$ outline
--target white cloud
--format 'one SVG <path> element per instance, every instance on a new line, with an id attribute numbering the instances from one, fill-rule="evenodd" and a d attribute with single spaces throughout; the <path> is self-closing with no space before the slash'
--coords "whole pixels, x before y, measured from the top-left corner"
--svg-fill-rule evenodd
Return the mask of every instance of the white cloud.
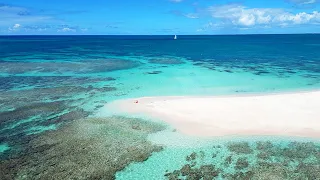
<path id="1" fill-rule="evenodd" d="M 246 27 L 254 26 L 259 25 L 268 25 L 273 24 L 271 25 L 292 24 L 297 24 L 320 23 L 320 12 L 316 11 L 309 13 L 303 12 L 295 14 L 287 12 L 282 9 L 278 8 L 248 8 L 242 5 L 230 4 L 231 5 L 213 6 L 209 7 L 208 10 L 212 17 L 216 19 L 219 19 L 225 22 L 228 22 L 234 25 Z"/>
<path id="2" fill-rule="evenodd" d="M 238 20 L 238 23 L 246 26 L 250 26 L 255 25 L 256 18 L 255 15 L 251 14 L 244 14 L 240 16 Z"/>
<path id="3" fill-rule="evenodd" d="M 22 26 L 20 24 L 16 24 L 12 27 L 15 29 L 20 28 Z"/>
<path id="4" fill-rule="evenodd" d="M 59 29 L 58 28 L 57 32 L 76 32 L 76 29 L 67 27 L 63 27 L 65 28 Z"/>
<path id="5" fill-rule="evenodd" d="M 13 26 L 8 28 L 8 31 L 11 32 L 18 31 L 21 27 L 21 25 L 19 24 L 14 24 Z"/>
<path id="6" fill-rule="evenodd" d="M 302 2 L 302 4 L 313 4 L 317 2 L 316 0 L 309 0 Z"/>
<path id="7" fill-rule="evenodd" d="M 300 5 L 307 5 L 314 4 L 320 1 L 318 0 L 288 0 L 289 2 L 294 3 Z"/>
<path id="8" fill-rule="evenodd" d="M 191 19 L 195 19 L 199 18 L 197 14 L 193 13 L 187 13 L 189 14 L 184 14 L 184 16 Z"/>

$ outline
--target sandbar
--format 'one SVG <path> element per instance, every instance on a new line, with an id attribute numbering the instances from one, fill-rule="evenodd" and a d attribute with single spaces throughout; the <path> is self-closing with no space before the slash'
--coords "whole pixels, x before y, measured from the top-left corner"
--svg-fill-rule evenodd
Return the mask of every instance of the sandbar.
<path id="1" fill-rule="evenodd" d="M 190 97 L 186 96 L 166 97 L 144 97 L 132 99 L 118 100 L 110 103 L 103 107 L 116 112 L 134 114 L 142 114 L 152 118 L 157 118 L 173 126 L 177 131 L 187 135 L 212 137 L 217 136 L 227 136 L 234 135 L 249 136 L 254 135 L 258 136 L 262 135 L 304 137 L 320 138 L 320 91 L 311 91 L 309 92 L 301 92 L 277 94 L 256 95 L 234 96 L 206 96 Z"/>

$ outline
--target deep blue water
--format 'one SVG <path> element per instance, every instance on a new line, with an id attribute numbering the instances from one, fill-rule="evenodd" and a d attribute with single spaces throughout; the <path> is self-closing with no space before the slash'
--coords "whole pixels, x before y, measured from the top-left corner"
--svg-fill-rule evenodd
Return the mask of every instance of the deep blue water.
<path id="1" fill-rule="evenodd" d="M 193 61 L 211 60 L 212 64 L 237 66 L 245 68 L 248 64 L 253 63 L 256 65 L 265 65 L 265 63 L 278 66 L 283 67 L 289 70 L 305 70 L 318 73 L 320 72 L 319 59 L 320 55 L 319 34 L 301 34 L 297 35 L 241 35 L 209 36 L 178 36 L 178 41 L 172 41 L 173 36 L 4 36 L 0 37 L 0 53 L 1 61 L 10 60 L 35 60 L 38 58 L 25 58 L 24 55 L 33 55 L 42 54 L 51 56 L 45 59 L 39 58 L 41 60 L 71 60 L 83 58 L 105 58 L 106 55 L 123 56 L 177 56 L 187 58 Z M 79 47 L 83 48 L 76 51 L 71 48 Z M 59 56 L 57 53 L 63 53 L 63 56 Z"/>

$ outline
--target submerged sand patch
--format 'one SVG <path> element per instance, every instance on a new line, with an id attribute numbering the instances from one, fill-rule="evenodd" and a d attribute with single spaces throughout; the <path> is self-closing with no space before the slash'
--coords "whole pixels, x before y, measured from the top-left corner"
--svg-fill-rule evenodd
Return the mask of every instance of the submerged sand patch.
<path id="1" fill-rule="evenodd" d="M 111 117 L 107 118 L 91 118 L 74 121 L 62 127 L 56 131 L 47 132 L 31 140 L 27 145 L 26 150 L 12 156 L 6 160 L 1 161 L 0 166 L 0 173 L 1 179 L 115 179 L 114 174 L 132 162 L 140 162 L 146 160 L 153 152 L 160 151 L 162 147 L 151 144 L 147 139 L 148 134 L 163 130 L 165 127 L 156 123 L 143 121 L 138 119 L 119 117 Z"/>

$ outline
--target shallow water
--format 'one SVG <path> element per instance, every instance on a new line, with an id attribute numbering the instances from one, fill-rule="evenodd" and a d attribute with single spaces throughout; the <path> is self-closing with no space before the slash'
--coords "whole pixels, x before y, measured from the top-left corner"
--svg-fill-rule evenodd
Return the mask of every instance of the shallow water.
<path id="1" fill-rule="evenodd" d="M 13 154 L 24 150 L 25 142 L 31 138 L 62 127 L 67 123 L 81 119 L 94 116 L 103 105 L 113 100 L 146 96 L 205 95 L 217 95 L 255 93 L 267 93 L 320 89 L 320 35 L 252 35 L 248 36 L 182 36 L 175 42 L 168 36 L 38 36 L 0 37 L 0 159 L 8 159 Z M 183 159 L 192 151 L 209 151 L 207 145 L 213 140 L 197 140 L 187 137 L 183 137 L 177 133 L 151 135 L 150 141 L 162 145 L 161 139 L 171 139 L 171 144 L 175 144 L 178 137 L 190 142 L 188 147 L 172 148 L 168 147 L 164 151 L 157 153 L 144 163 L 131 166 L 116 176 L 123 178 L 130 176 L 138 178 L 141 169 L 153 169 L 155 175 L 163 177 L 164 169 L 171 171 L 178 169 L 185 163 Z M 160 160 L 169 164 L 163 163 L 161 168 L 151 168 Z M 176 161 L 169 162 L 172 156 L 177 156 Z M 156 158 L 160 156 L 168 157 L 163 160 Z M 200 144 L 199 148 L 194 148 L 194 144 Z M 142 173 L 142 177 L 146 177 L 147 173 Z"/>
<path id="2" fill-rule="evenodd" d="M 8 150 L 11 148 L 7 145 L 9 144 L 0 144 L 0 153 L 4 153 L 3 152 Z"/>
<path id="3" fill-rule="evenodd" d="M 230 137 L 209 139 L 190 137 L 183 136 L 173 132 L 161 132 L 157 135 L 153 135 L 150 140 L 156 144 L 160 144 L 166 147 L 163 151 L 156 153 L 147 160 L 142 163 L 133 163 L 124 170 L 116 174 L 116 179 L 183 179 L 187 178 L 194 179 L 206 178 L 211 179 L 258 179 L 257 176 L 261 179 L 270 179 L 271 175 L 276 178 L 281 179 L 308 179 L 319 178 L 320 172 L 320 141 L 315 139 L 301 138 L 275 137 Z M 276 170 L 273 172 L 267 172 L 272 168 L 279 168 L 286 172 L 284 174 L 280 173 Z M 213 165 L 214 169 L 202 171 L 201 168 L 209 165 Z M 258 176 L 259 171 L 270 173 L 262 176 Z M 304 165 L 309 167 L 307 171 L 300 169 Z M 189 159 L 191 155 L 195 155 L 194 161 Z M 216 174 L 213 176 L 205 176 L 211 173 Z M 247 176 L 240 174 L 244 172 Z M 308 174 L 311 170 L 313 172 Z"/>

